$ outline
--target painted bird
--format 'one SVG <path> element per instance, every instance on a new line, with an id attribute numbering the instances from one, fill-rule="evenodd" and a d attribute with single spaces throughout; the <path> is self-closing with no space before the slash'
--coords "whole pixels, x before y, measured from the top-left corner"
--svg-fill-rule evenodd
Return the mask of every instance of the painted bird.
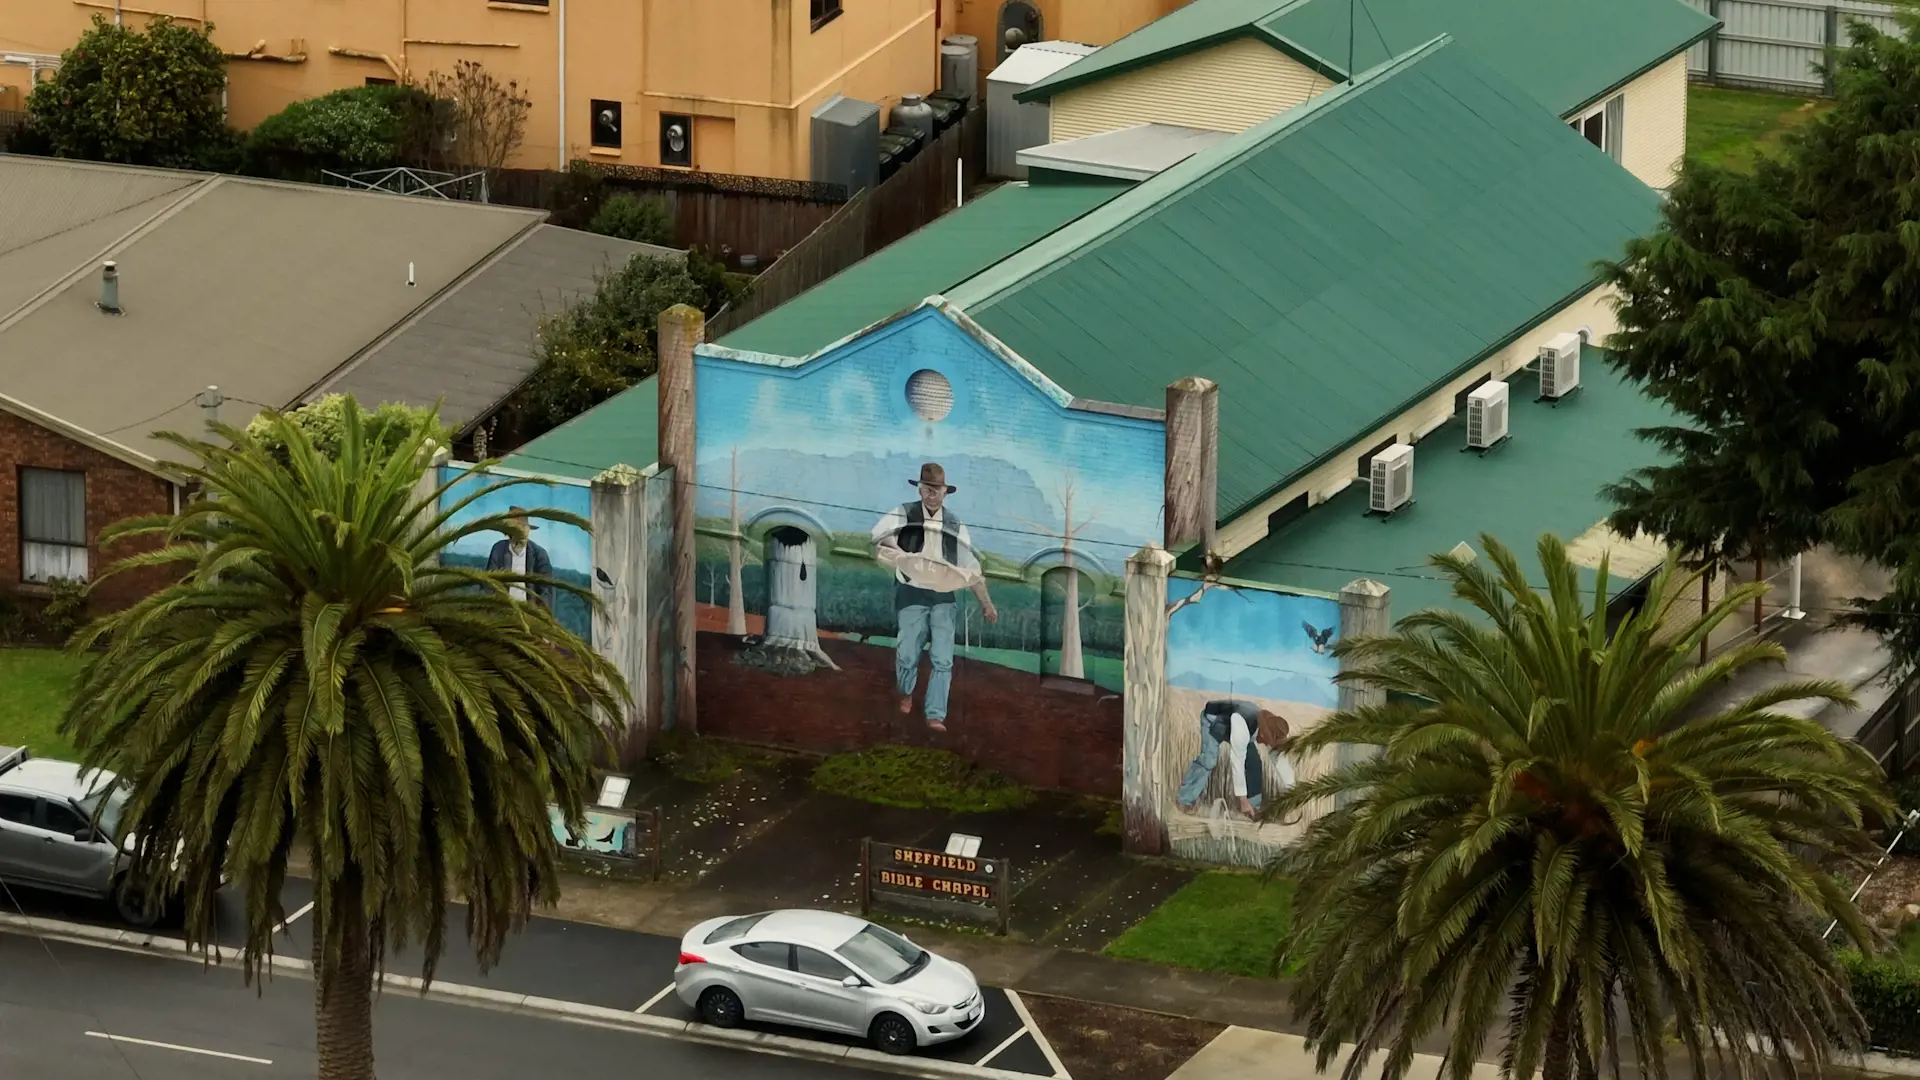
<path id="1" fill-rule="evenodd" d="M 1329 644 L 1334 632 L 1334 628 L 1317 629 L 1309 623 L 1303 622 L 1302 626 L 1307 635 L 1315 653 L 1325 655 L 1328 651 Z"/>

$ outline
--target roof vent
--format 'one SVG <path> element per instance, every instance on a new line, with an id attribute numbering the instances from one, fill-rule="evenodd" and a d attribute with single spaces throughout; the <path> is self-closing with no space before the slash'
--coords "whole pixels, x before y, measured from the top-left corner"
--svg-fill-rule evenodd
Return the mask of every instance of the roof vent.
<path id="1" fill-rule="evenodd" d="M 1505 441 L 1509 435 L 1509 393 L 1507 383 L 1499 381 L 1490 381 L 1469 392 L 1467 403 L 1467 449 L 1485 452 Z"/>
<path id="2" fill-rule="evenodd" d="M 122 313 L 119 298 L 119 278 L 116 262 L 109 259 L 103 263 L 101 277 L 101 294 L 97 306 L 105 313 L 117 315 Z"/>
<path id="3" fill-rule="evenodd" d="M 1413 503 L 1413 467 L 1414 447 L 1406 444 L 1396 444 L 1381 451 L 1373 456 L 1370 463 L 1370 479 L 1369 514 L 1391 515 Z"/>
<path id="4" fill-rule="evenodd" d="M 1554 336 L 1541 347 L 1539 353 L 1539 378 L 1540 400 L 1556 402 L 1577 390 L 1580 385 L 1580 360 L 1581 338 L 1577 333 L 1565 332 Z"/>

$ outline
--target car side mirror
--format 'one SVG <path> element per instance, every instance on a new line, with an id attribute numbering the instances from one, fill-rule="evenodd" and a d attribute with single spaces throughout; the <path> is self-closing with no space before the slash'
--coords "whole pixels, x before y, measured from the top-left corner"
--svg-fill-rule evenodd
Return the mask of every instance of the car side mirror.
<path id="1" fill-rule="evenodd" d="M 841 984 L 844 988 L 851 989 L 857 989 L 862 987 L 866 984 L 857 976 L 853 975 L 849 975 L 841 980 Z"/>
<path id="2" fill-rule="evenodd" d="M 96 838 L 95 831 L 89 827 L 84 827 L 75 831 L 72 838 L 77 842 L 82 843 L 92 843 Z"/>

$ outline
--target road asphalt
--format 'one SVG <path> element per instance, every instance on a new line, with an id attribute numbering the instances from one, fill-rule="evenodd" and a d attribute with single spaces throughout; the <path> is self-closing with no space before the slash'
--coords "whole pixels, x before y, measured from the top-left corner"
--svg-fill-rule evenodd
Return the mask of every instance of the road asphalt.
<path id="1" fill-rule="evenodd" d="M 245 987 L 233 968 L 213 969 L 165 958 L 0 933 L 0 1076 L 13 1080 L 261 1080 L 315 1075 L 312 982 L 282 976 L 255 990 Z M 633 1076 L 677 1080 L 847 1080 L 877 1075 L 848 1067 L 759 1054 L 463 1005 L 420 1000 L 410 994 L 388 991 L 376 1008 L 376 1055 L 382 1080 L 525 1080 L 530 1077 Z"/>

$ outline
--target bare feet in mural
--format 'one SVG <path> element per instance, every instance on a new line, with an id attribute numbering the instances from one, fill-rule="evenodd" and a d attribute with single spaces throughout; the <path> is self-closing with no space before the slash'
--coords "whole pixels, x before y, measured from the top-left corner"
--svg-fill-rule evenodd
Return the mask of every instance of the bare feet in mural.
<path id="1" fill-rule="evenodd" d="M 897 704 L 898 711 L 903 715 L 910 715 L 913 710 L 913 700 L 911 696 L 899 696 Z"/>
<path id="2" fill-rule="evenodd" d="M 943 720 L 930 718 L 926 722 L 929 729 L 934 732 L 939 733 L 945 733 L 947 730 Z"/>

